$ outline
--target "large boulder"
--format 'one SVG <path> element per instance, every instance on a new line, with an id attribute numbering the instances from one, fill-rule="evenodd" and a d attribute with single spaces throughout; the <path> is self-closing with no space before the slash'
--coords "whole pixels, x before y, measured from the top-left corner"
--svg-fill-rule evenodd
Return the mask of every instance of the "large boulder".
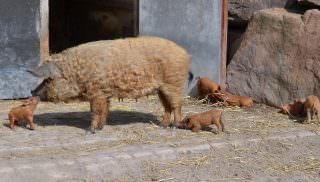
<path id="1" fill-rule="evenodd" d="M 239 49 L 234 56 L 227 70 L 227 81 L 230 91 L 237 94 L 252 96 L 256 101 L 268 104 L 277 105 L 291 101 L 298 98 L 302 98 L 312 94 L 320 95 L 320 10 L 312 10 L 306 11 L 304 15 L 292 13 L 284 9 L 275 8 L 275 9 L 262 10 L 255 13 L 245 33 Z"/>
<path id="2" fill-rule="evenodd" d="M 320 0 L 298 0 L 296 1 L 300 4 L 303 4 L 311 6 L 316 6 L 320 7 Z"/>
<path id="3" fill-rule="evenodd" d="M 229 7 L 228 14 L 229 12 L 228 20 L 229 24 L 228 39 L 228 56 L 227 58 L 228 64 L 232 58 L 239 47 L 239 43 L 241 43 L 244 31 L 245 31 L 250 19 L 254 13 L 259 10 L 272 8 L 276 7 L 285 8 L 293 8 L 296 3 L 296 0 L 229 0 Z"/>
<path id="4" fill-rule="evenodd" d="M 229 21 L 231 24 L 246 25 L 249 21 L 254 12 L 258 11 L 259 10 L 272 8 L 276 7 L 283 8 L 287 8 L 289 7 L 297 1 L 295 0 L 230 0 L 229 3 Z M 316 1 L 318 0 L 314 0 L 312 1 Z"/>

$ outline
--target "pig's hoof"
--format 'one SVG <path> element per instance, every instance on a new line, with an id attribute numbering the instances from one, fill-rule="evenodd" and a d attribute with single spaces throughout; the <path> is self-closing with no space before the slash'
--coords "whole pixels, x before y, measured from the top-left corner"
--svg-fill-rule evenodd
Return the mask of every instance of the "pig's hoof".
<path id="1" fill-rule="evenodd" d="M 170 128 L 174 130 L 178 128 L 177 127 L 175 124 L 170 124 L 169 127 Z"/>
<path id="2" fill-rule="evenodd" d="M 223 133 L 228 134 L 232 134 L 228 131 L 224 130 Z"/>
<path id="3" fill-rule="evenodd" d="M 220 132 L 215 130 L 210 131 L 214 134 L 220 134 Z"/>
<path id="4" fill-rule="evenodd" d="M 89 127 L 86 131 L 87 136 L 89 134 L 95 134 L 96 133 L 96 129 L 92 127 Z"/>
<path id="5" fill-rule="evenodd" d="M 169 127 L 165 125 L 160 125 L 160 128 L 163 129 L 167 129 Z"/>
<path id="6" fill-rule="evenodd" d="M 13 131 L 15 131 L 17 130 L 13 127 L 11 127 L 9 128 Z"/>
<path id="7" fill-rule="evenodd" d="M 170 126 L 171 129 L 176 130 L 178 128 L 174 125 Z"/>
<path id="8" fill-rule="evenodd" d="M 97 130 L 103 130 L 104 126 L 102 125 L 100 126 L 99 127 L 98 125 Z"/>
<path id="9" fill-rule="evenodd" d="M 302 124 L 310 124 L 311 122 L 307 120 L 303 121 L 302 120 Z"/>
<path id="10" fill-rule="evenodd" d="M 34 126 L 27 125 L 26 128 L 32 131 L 36 129 L 35 128 Z"/>

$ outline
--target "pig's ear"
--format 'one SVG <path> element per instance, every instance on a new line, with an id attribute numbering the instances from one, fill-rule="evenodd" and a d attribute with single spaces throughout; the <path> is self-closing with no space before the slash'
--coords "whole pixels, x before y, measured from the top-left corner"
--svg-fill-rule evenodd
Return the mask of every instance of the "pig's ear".
<path id="1" fill-rule="evenodd" d="M 53 63 L 46 63 L 48 64 L 40 65 L 42 66 L 36 68 L 32 70 L 27 70 L 35 76 L 41 78 L 46 78 L 44 79 L 51 77 L 49 78 L 59 77 L 61 74 L 61 72 L 59 68 Z"/>
<path id="2" fill-rule="evenodd" d="M 29 104 L 30 103 L 30 99 L 25 99 L 20 101 L 23 102 L 25 104 Z"/>

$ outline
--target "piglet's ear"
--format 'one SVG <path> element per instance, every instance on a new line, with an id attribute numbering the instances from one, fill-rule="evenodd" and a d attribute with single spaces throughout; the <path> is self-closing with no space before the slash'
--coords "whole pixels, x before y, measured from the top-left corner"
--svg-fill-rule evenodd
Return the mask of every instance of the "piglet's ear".
<path id="1" fill-rule="evenodd" d="M 48 63 L 46 64 L 45 64 L 32 70 L 28 70 L 30 73 L 37 77 L 46 79 L 47 78 L 59 77 L 61 74 L 61 72 L 59 68 L 53 63 Z"/>
<path id="2" fill-rule="evenodd" d="M 23 102 L 25 104 L 29 104 L 30 103 L 30 99 L 25 99 L 20 101 Z"/>

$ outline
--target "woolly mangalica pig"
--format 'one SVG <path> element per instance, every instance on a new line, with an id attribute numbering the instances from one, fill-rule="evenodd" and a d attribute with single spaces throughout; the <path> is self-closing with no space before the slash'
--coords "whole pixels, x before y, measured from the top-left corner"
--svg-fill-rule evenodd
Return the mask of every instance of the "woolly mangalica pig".
<path id="1" fill-rule="evenodd" d="M 24 101 L 26 103 L 22 105 L 14 108 L 10 111 L 8 115 L 10 122 L 10 128 L 13 129 L 16 123 L 17 122 L 24 119 L 28 122 L 29 125 L 31 130 L 34 130 L 35 127 L 33 121 L 33 114 L 40 99 L 38 98 L 40 97 L 32 97 Z"/>
<path id="2" fill-rule="evenodd" d="M 181 108 L 182 96 L 189 72 L 190 57 L 184 49 L 173 42 L 162 38 L 145 36 L 145 37 L 121 39 L 110 41 L 100 41 L 83 44 L 76 47 L 67 49 L 61 53 L 54 55 L 41 66 L 31 71 L 34 75 L 44 78 L 44 82 L 33 91 L 33 95 L 38 95 L 43 99 L 56 102 L 61 101 L 68 101 L 78 99 L 90 101 L 92 115 L 90 131 L 94 133 L 96 129 L 102 129 L 105 123 L 108 114 L 110 97 L 123 98 L 137 98 L 157 92 L 164 108 L 164 116 L 162 122 L 162 126 L 169 126 L 172 111 L 174 114 L 174 125 L 178 125 L 181 120 Z"/>
<path id="3" fill-rule="evenodd" d="M 183 119 L 182 124 L 180 127 L 181 128 L 191 129 L 194 132 L 199 132 L 202 128 L 207 127 L 210 125 L 214 124 L 217 126 L 218 130 L 218 132 L 223 131 L 224 131 L 224 125 L 222 119 L 222 115 L 223 111 L 221 110 L 217 110 L 213 109 L 208 111 L 185 117 L 185 119 Z"/>

